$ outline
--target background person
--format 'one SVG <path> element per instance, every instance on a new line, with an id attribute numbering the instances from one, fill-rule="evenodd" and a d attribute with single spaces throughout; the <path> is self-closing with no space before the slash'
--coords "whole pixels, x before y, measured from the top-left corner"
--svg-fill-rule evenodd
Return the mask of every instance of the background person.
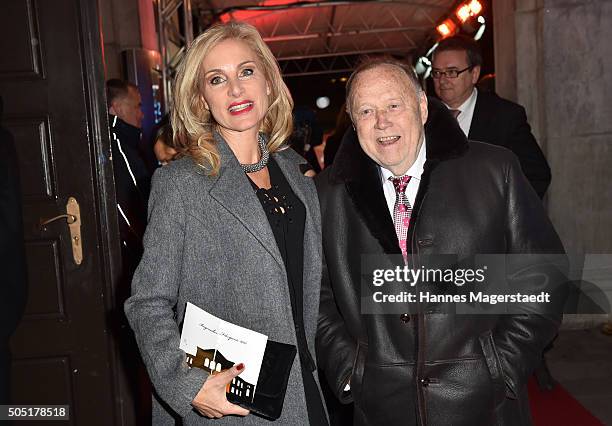
<path id="1" fill-rule="evenodd" d="M 116 306 L 121 307 L 129 296 L 132 278 L 143 252 L 142 242 L 146 223 L 147 200 L 150 189 L 150 175 L 139 150 L 143 114 L 141 108 L 141 98 L 137 87 L 131 83 L 117 79 L 109 79 L 106 84 L 107 101 L 109 116 L 113 169 L 121 245 L 121 269 L 120 284 L 115 292 Z M 135 399 L 137 423 L 141 425 L 150 423 L 150 384 L 142 360 L 139 355 L 133 333 L 128 323 L 123 310 L 120 308 L 111 314 L 111 325 L 118 342 L 122 362 L 128 378 L 128 383 Z"/>
<path id="2" fill-rule="evenodd" d="M 142 254 L 142 239 L 146 222 L 146 213 L 148 196 L 150 189 L 150 176 L 138 148 L 141 135 L 140 128 L 143 116 L 140 95 L 136 86 L 123 80 L 111 79 L 106 82 L 114 176 L 118 209 L 124 269 L 128 271 L 129 279 Z"/>
<path id="3" fill-rule="evenodd" d="M 304 105 L 298 105 L 293 109 L 294 123 L 294 128 L 288 144 L 301 156 L 307 160 L 308 164 L 302 167 L 302 172 L 306 174 L 308 170 L 313 170 L 307 175 L 313 177 L 316 173 L 320 172 L 321 168 L 314 148 L 318 146 L 323 142 L 323 130 L 318 123 L 316 113 L 311 107 Z"/>
<path id="4" fill-rule="evenodd" d="M 160 166 L 166 165 L 176 157 L 177 152 L 173 147 L 173 134 L 172 129 L 168 115 L 165 115 L 158 124 L 155 134 L 155 139 L 153 145 L 153 150 L 156 158 Z"/>
<path id="5" fill-rule="evenodd" d="M 210 28 L 194 41 L 179 68 L 175 84 L 172 120 L 175 148 L 183 157 L 155 171 L 143 260 L 135 273 L 131 297 L 126 303 L 125 308 L 157 394 L 153 410 L 154 423 L 170 422 L 170 415 L 180 416 L 185 425 L 208 424 L 208 418 L 223 418 L 222 424 L 257 425 L 269 422 L 226 400 L 225 386 L 247 366 L 238 365 L 212 377 L 199 368 L 188 369 L 184 352 L 179 349 L 180 327 L 188 301 L 220 318 L 267 335 L 271 340 L 298 345 L 298 354 L 292 368 L 281 417 L 274 423 L 281 425 L 326 425 L 327 419 L 315 371 L 314 346 L 321 274 L 320 229 L 319 206 L 313 180 L 300 173 L 299 164 L 304 161 L 292 149 L 284 149 L 292 127 L 292 102 L 275 59 L 255 29 L 247 24 L 232 22 Z"/>
<path id="6" fill-rule="evenodd" d="M 546 159 L 532 133 L 522 106 L 497 96 L 493 90 L 486 90 L 482 87 L 494 88 L 494 78 L 490 75 L 479 79 L 482 62 L 482 55 L 478 44 L 474 39 L 462 35 L 458 35 L 442 40 L 434 52 L 432 71 L 435 92 L 446 105 L 454 112 L 462 130 L 469 139 L 490 143 L 510 149 L 518 158 L 523 172 L 538 195 L 542 200 L 551 181 L 551 171 Z M 545 363 L 544 353 L 552 348 L 552 341 L 544 350 L 540 366 L 534 372 L 540 388 L 551 390 L 554 386 L 554 381 Z"/>
<path id="7" fill-rule="evenodd" d="M 141 97 L 136 85 L 129 82 L 117 79 L 109 79 L 106 84 L 108 109 L 111 128 L 111 145 L 120 158 L 116 158 L 113 151 L 114 165 L 119 170 L 115 172 L 117 190 L 128 192 L 132 196 L 132 192 L 137 192 L 143 199 L 146 205 L 150 189 L 150 181 L 151 177 L 139 148 L 143 116 Z"/>
<path id="8" fill-rule="evenodd" d="M 459 35 L 442 40 L 434 52 L 432 62 L 432 75 L 436 94 L 456 116 L 462 130 L 469 140 L 485 142 L 504 147 L 510 150 L 518 157 L 522 170 L 539 197 L 543 198 L 551 180 L 550 168 L 528 124 L 524 108 L 491 92 L 486 92 L 475 88 L 479 79 L 482 62 L 482 55 L 476 41 L 463 35 Z"/>
<path id="9" fill-rule="evenodd" d="M 339 148 L 343 137 L 346 131 L 351 125 L 350 117 L 347 115 L 345 102 L 343 103 L 337 116 L 335 127 L 331 135 L 327 138 L 324 151 L 324 166 L 327 167 L 331 166 Z"/>

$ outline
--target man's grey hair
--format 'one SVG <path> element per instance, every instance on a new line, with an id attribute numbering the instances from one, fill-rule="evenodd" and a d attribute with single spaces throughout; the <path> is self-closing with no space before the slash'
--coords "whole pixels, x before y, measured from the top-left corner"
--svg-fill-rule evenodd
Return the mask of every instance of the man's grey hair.
<path id="1" fill-rule="evenodd" d="M 353 72 L 347 82 L 346 87 L 346 107 L 347 111 L 351 116 L 351 110 L 354 93 L 354 84 L 359 74 L 371 69 L 379 67 L 391 67 L 395 68 L 408 77 L 408 79 L 417 99 L 421 94 L 423 90 L 419 80 L 413 67 L 410 65 L 404 62 L 391 57 L 384 56 L 382 57 L 378 57 L 362 62 Z"/>

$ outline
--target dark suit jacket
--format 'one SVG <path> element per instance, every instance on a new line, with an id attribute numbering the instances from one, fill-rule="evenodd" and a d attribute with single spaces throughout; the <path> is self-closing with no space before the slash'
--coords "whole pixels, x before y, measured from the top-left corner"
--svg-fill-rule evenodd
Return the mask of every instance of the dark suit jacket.
<path id="1" fill-rule="evenodd" d="M 530 126 L 527 121 L 525 110 L 522 106 L 500 97 L 493 93 L 479 91 L 472 120 L 468 139 L 485 142 L 504 147 L 512 151 L 518 158 L 523 172 L 539 197 L 543 198 L 551 180 L 550 168 L 544 155 L 531 131 Z"/>

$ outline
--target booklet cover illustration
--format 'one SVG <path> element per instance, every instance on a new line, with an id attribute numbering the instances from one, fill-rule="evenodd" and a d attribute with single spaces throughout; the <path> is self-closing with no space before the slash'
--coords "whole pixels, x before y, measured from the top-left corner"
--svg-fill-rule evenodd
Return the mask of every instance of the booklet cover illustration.
<path id="1" fill-rule="evenodd" d="M 228 385 L 227 392 L 232 394 L 236 399 L 251 402 L 253 400 L 267 342 L 267 336 L 216 317 L 188 302 L 186 309 L 179 348 L 187 353 L 187 363 L 192 367 L 197 367 L 206 370 L 212 374 L 226 370 L 239 363 L 244 363 L 246 369 Z"/>

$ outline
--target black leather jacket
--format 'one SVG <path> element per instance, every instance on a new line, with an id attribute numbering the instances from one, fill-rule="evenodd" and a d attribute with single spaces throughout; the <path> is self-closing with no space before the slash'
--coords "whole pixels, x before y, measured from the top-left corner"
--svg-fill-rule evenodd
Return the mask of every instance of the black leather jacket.
<path id="1" fill-rule="evenodd" d="M 469 315 L 421 313 L 384 315 L 361 313 L 361 254 L 389 254 L 400 253 L 393 225 L 380 183 L 378 166 L 363 153 L 351 129 L 331 167 L 316 178 L 322 211 L 324 264 L 317 346 L 319 365 L 340 401 L 355 403 L 354 420 L 357 425 L 523 425 L 531 424 L 526 392 L 527 379 L 541 360 L 542 350 L 554 336 L 561 321 L 561 307 L 555 305 L 550 311 L 526 315 Z M 456 254 L 460 257 L 486 253 L 533 253 L 533 263 L 515 267 L 513 278 L 529 288 L 540 289 L 563 279 L 564 254 L 561 265 L 542 265 L 537 259 L 539 253 L 563 253 L 563 247 L 539 200 L 522 173 L 516 157 L 506 149 L 476 142 L 468 143 L 455 121 L 439 103 L 430 99 L 429 118 L 425 128 L 427 157 L 408 232 L 409 250 L 418 266 L 428 254 Z M 350 377 L 350 393 L 342 392 Z"/>

